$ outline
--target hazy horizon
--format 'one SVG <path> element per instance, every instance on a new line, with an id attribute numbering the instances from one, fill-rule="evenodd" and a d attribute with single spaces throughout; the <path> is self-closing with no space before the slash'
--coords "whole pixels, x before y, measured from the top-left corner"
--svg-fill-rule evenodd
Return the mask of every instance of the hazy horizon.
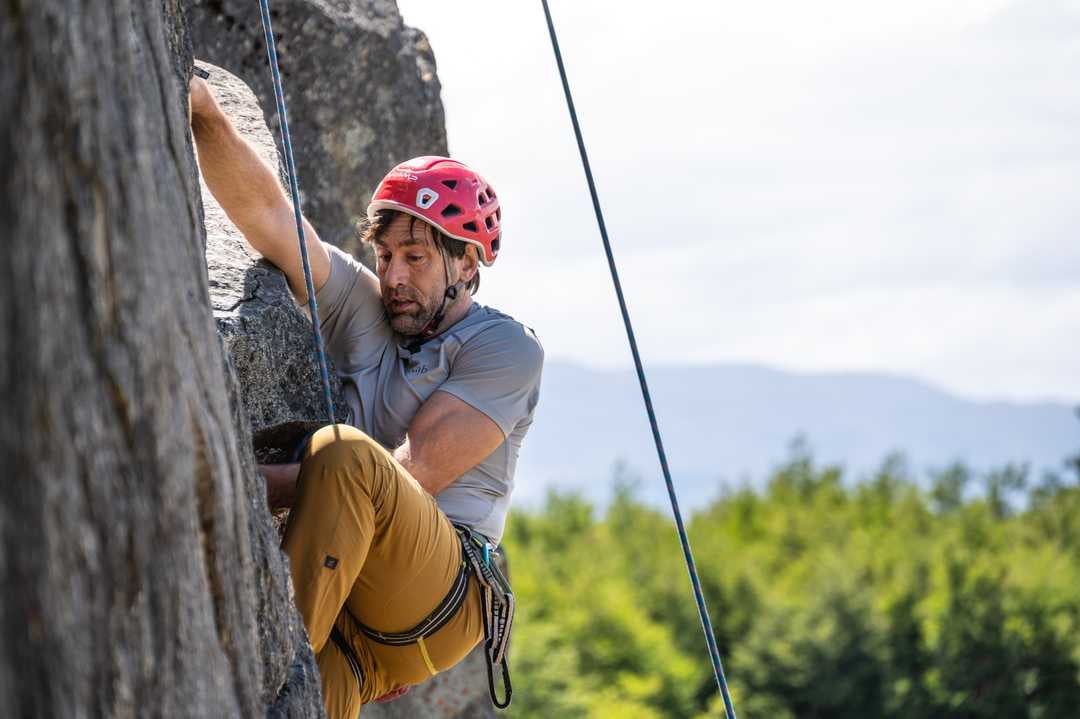
<path id="1" fill-rule="evenodd" d="M 1047 470 L 1056 470 L 1080 448 L 1080 417 L 1075 406 L 1064 403 L 967 400 L 915 378 L 871 373 L 791 373 L 758 365 L 716 364 L 705 367 L 652 365 L 650 385 L 673 475 L 683 503 L 694 508 L 714 497 L 722 486 L 729 489 L 745 484 L 760 487 L 772 471 L 789 458 L 792 441 L 800 437 L 819 464 L 842 466 L 849 481 L 872 475 L 890 455 L 901 453 L 918 480 L 960 461 L 979 474 L 1009 465 L 1028 465 L 1033 483 Z M 547 362 L 540 404 L 519 458 L 515 501 L 531 503 L 543 498 L 548 487 L 578 490 L 595 499 L 609 495 L 613 467 L 620 461 L 642 477 L 642 495 L 663 505 L 663 483 L 633 370 L 596 370 L 558 359 Z"/>

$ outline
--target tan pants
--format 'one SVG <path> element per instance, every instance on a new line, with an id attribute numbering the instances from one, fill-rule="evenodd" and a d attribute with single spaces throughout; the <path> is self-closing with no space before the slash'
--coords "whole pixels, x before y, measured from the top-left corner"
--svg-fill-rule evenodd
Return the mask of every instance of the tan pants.
<path id="1" fill-rule="evenodd" d="M 356 621 L 381 632 L 403 632 L 417 625 L 439 605 L 457 577 L 462 561 L 461 545 L 453 526 L 431 497 L 383 447 L 359 430 L 346 425 L 325 426 L 314 435 L 301 466 L 297 498 L 288 521 L 283 546 L 290 560 L 296 600 L 318 661 L 329 719 L 357 718 L 362 704 L 403 686 L 417 684 L 459 662 L 484 637 L 477 581 L 472 577 L 465 602 L 450 622 L 424 641 L 399 647 L 378 644 L 359 631 Z M 351 658 L 339 642 L 351 650 Z"/>

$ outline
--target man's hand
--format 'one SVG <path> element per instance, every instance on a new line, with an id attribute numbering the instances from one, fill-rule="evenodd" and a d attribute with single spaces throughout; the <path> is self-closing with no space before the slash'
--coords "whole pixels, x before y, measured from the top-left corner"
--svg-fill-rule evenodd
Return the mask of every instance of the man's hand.
<path id="1" fill-rule="evenodd" d="M 268 506 L 271 511 L 281 509 L 290 508 L 294 501 L 300 464 L 270 464 L 268 465 L 258 465 L 258 471 L 265 478 Z"/>
<path id="2" fill-rule="evenodd" d="M 383 703 L 391 701 L 398 698 L 408 692 L 411 687 L 407 685 L 406 686 L 400 687 L 372 700 L 374 703 Z"/>
<path id="3" fill-rule="evenodd" d="M 211 117 L 220 117 L 222 113 L 208 83 L 203 78 L 193 77 L 189 84 L 189 100 L 192 126 Z"/>

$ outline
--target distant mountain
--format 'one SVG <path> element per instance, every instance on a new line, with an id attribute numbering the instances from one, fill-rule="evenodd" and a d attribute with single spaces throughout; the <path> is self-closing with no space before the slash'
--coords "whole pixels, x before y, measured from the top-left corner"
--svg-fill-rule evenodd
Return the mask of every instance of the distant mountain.
<path id="1" fill-rule="evenodd" d="M 804 435 L 818 461 L 843 464 L 854 477 L 874 469 L 890 451 L 903 451 L 916 472 L 962 459 L 978 470 L 1011 462 L 1028 462 L 1033 468 L 1058 467 L 1065 456 L 1080 450 L 1080 424 L 1071 406 L 1058 403 L 979 402 L 958 398 L 913 378 L 867 373 L 795 373 L 748 365 L 725 365 L 648 367 L 650 387 L 681 502 L 691 507 L 708 501 L 719 490 L 720 483 L 759 482 L 786 457 L 793 437 Z M 637 382 L 633 370 L 597 370 L 551 360 L 545 366 L 541 402 L 519 462 L 516 498 L 527 502 L 541 497 L 546 486 L 577 487 L 595 499 L 607 497 L 616 460 L 623 460 L 642 477 L 642 496 L 662 502 L 666 496 Z"/>

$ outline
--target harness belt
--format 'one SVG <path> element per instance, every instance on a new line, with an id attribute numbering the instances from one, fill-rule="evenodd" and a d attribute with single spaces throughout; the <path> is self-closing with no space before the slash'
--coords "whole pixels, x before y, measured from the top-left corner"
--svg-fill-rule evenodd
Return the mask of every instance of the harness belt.
<path id="1" fill-rule="evenodd" d="M 469 575 L 471 571 L 468 563 L 462 560 L 456 580 L 450 590 L 439 605 L 424 619 L 414 627 L 404 632 L 380 632 L 356 621 L 362 633 L 381 644 L 393 646 L 404 646 L 433 635 L 451 619 L 461 607 L 467 594 Z"/>
<path id="2" fill-rule="evenodd" d="M 357 621 L 360 631 L 372 640 L 385 645 L 402 646 L 419 642 L 434 634 L 447 624 L 462 606 L 467 595 L 469 576 L 475 576 L 479 584 L 483 617 L 489 691 L 495 708 L 503 709 L 509 706 L 512 696 L 512 688 L 507 661 L 507 653 L 514 614 L 515 600 L 508 580 L 493 560 L 494 547 L 484 536 L 461 524 L 454 524 L 462 546 L 462 562 L 455 582 L 440 604 L 423 620 L 413 628 L 403 632 L 380 632 Z M 495 687 L 495 667 L 501 670 L 504 698 L 498 699 Z"/>

